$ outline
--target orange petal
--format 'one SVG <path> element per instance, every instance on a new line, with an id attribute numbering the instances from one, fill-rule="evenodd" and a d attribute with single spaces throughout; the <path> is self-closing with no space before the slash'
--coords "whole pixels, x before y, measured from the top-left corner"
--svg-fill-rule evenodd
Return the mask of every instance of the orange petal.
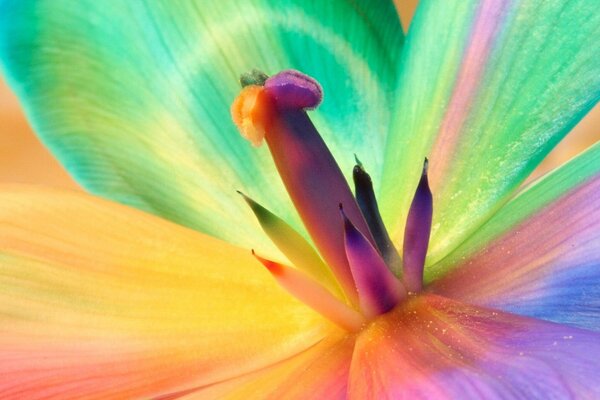
<path id="1" fill-rule="evenodd" d="M 265 369 L 241 377 L 208 387 L 200 388 L 196 391 L 184 393 L 176 393 L 170 397 L 166 396 L 160 400 L 171 400 L 175 399 L 188 400 L 213 399 L 241 400 L 261 398 L 277 400 L 281 399 L 292 400 L 316 399 L 339 400 L 346 399 L 348 377 L 355 340 L 354 335 L 341 336 L 335 335 L 324 340 L 307 350 L 297 355 Z"/>
<path id="2" fill-rule="evenodd" d="M 333 327 L 317 314 L 279 289 L 267 272 L 258 267 L 249 252 L 134 210 L 81 194 L 20 187 L 5 187 L 0 192 L 0 354 L 0 398 L 125 398 L 154 396 L 209 384 L 260 369 L 305 350 L 324 337 Z"/>

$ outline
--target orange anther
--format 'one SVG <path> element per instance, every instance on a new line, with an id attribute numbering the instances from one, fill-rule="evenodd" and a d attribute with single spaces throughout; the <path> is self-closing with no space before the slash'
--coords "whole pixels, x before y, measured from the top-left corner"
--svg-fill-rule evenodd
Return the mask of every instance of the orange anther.
<path id="1" fill-rule="evenodd" d="M 231 107 L 231 114 L 233 120 L 243 137 L 250 141 L 253 146 L 257 147 L 261 145 L 265 135 L 265 131 L 270 111 L 270 100 L 263 87 L 255 85 L 250 85 L 243 88 L 239 95 L 234 101 Z"/>

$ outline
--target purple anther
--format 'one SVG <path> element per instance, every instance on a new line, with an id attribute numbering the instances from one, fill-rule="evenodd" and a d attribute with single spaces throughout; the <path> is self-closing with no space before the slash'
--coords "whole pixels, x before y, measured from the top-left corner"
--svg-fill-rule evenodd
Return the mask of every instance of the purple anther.
<path id="1" fill-rule="evenodd" d="M 295 70 L 285 70 L 267 79 L 264 85 L 266 90 L 276 102 L 277 106 L 281 109 L 312 109 L 318 106 L 322 100 L 323 94 L 322 88 L 318 82 L 312 78 Z"/>
<path id="2" fill-rule="evenodd" d="M 345 250 L 358 294 L 360 308 L 364 315 L 369 318 L 382 314 L 390 310 L 406 296 L 406 291 L 401 283 L 391 272 L 378 252 L 364 235 L 353 225 L 344 212 L 340 203 L 340 210 L 344 223 L 344 236 Z"/>
<path id="3" fill-rule="evenodd" d="M 416 292 L 422 290 L 423 278 L 423 272 L 431 231 L 433 204 L 432 194 L 429 187 L 427 174 L 428 160 L 425 159 L 421 178 L 416 190 L 408 215 L 406 222 L 403 249 L 403 278 L 407 289 L 411 292 Z"/>

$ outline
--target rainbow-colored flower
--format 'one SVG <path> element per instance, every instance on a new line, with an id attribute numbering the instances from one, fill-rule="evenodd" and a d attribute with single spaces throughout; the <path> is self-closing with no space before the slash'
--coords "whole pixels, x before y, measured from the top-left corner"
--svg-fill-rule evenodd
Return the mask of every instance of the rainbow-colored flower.
<path id="1" fill-rule="evenodd" d="M 531 185 L 520 185 L 542 159 L 600 99 L 600 11 L 596 0 L 422 0 L 405 39 L 393 2 L 365 0 L 145 0 L 0 0 L 0 66 L 24 105 L 35 130 L 69 171 L 95 196 L 36 187 L 0 185 L 0 399 L 258 398 L 287 399 L 600 399 L 600 151 L 600 143 Z"/>

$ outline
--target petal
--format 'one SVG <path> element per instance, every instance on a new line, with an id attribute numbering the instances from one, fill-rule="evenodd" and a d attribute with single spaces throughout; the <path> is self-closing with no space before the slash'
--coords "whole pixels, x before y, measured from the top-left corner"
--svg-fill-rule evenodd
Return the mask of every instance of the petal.
<path id="1" fill-rule="evenodd" d="M 228 379 L 272 364 L 308 348 L 325 336 L 332 326 L 278 288 L 270 277 L 248 252 L 141 212 L 81 194 L 22 188 L 4 188 L 0 193 L 0 357 L 0 398 L 133 398 L 153 396 Z"/>
<path id="2" fill-rule="evenodd" d="M 357 340 L 350 372 L 349 399 L 556 399 L 590 399 L 600 397 L 600 385 L 597 378 L 597 371 L 600 366 L 600 336 L 592 332 L 467 305 L 438 296 L 424 295 L 416 298 L 373 323 Z"/>
<path id="3" fill-rule="evenodd" d="M 434 282 L 431 290 L 467 302 L 497 308 L 516 313 L 570 324 L 600 331 L 600 142 L 586 152 L 525 190 L 507 204 L 489 221 L 466 242 L 438 265 L 432 267 L 433 273 L 429 278 L 455 267 L 449 274 Z"/>
<path id="4" fill-rule="evenodd" d="M 194 391 L 183 393 L 181 397 L 169 397 L 160 400 L 181 399 L 185 400 L 210 399 L 244 400 L 249 399 L 284 399 L 288 400 L 312 398 L 319 399 L 346 400 L 348 376 L 355 339 L 354 335 L 344 337 L 332 337 L 325 339 L 309 349 L 291 358 L 259 371 L 234 379 L 208 387 L 199 388 Z"/>
<path id="5" fill-rule="evenodd" d="M 353 176 L 355 192 L 355 198 L 373 236 L 376 245 L 390 271 L 397 276 L 401 275 L 402 262 L 399 254 L 392 241 L 381 217 L 375 194 L 371 177 L 365 170 L 361 162 L 356 157 L 356 164 L 353 170 Z"/>
<path id="6" fill-rule="evenodd" d="M 358 302 L 361 311 L 368 319 L 387 312 L 393 308 L 400 301 L 407 296 L 407 291 L 399 279 L 389 270 L 382 257 L 377 250 L 369 241 L 354 225 L 348 218 L 340 204 L 340 210 L 344 223 L 344 238 L 345 252 L 350 268 L 354 282 L 355 290 L 358 295 Z"/>
<path id="7" fill-rule="evenodd" d="M 402 243 L 403 225 L 410 202 L 411 188 L 417 185 L 422 157 L 429 156 L 434 212 L 428 266 L 440 260 L 471 234 L 501 205 L 553 147 L 593 106 L 600 97 L 600 14 L 596 0 L 502 1 L 488 0 L 442 1 L 425 0 L 420 3 L 409 33 L 398 82 L 401 93 L 396 104 L 397 115 L 388 140 L 382 191 L 382 212 L 398 243 Z"/>
<path id="8" fill-rule="evenodd" d="M 305 272 L 338 297 L 344 296 L 340 286 L 332 272 L 329 268 L 323 261 L 308 241 L 281 219 L 253 200 L 240 192 L 255 215 L 261 227 L 268 236 L 273 242 L 291 262 L 295 267 Z"/>
<path id="9" fill-rule="evenodd" d="M 228 108 L 239 91 L 239 74 L 258 67 L 271 74 L 292 67 L 316 77 L 326 89 L 325 101 L 313 117 L 349 176 L 353 163 L 352 152 L 363 154 L 366 162 L 380 170 L 380 156 L 389 124 L 397 58 L 404 37 L 393 3 L 343 0 L 307 4 L 303 1 L 280 2 L 220 0 L 208 1 L 153 1 L 117 2 L 109 7 L 96 1 L 44 0 L 40 1 L 4 0 L 0 7 L 0 56 L 11 85 L 20 96 L 39 135 L 80 182 L 92 192 L 134 206 L 234 243 L 256 247 L 263 236 L 235 190 L 242 190 L 298 228 L 299 224 L 266 150 L 255 150 L 236 132 Z M 264 238 L 261 249 L 272 245 Z"/>

